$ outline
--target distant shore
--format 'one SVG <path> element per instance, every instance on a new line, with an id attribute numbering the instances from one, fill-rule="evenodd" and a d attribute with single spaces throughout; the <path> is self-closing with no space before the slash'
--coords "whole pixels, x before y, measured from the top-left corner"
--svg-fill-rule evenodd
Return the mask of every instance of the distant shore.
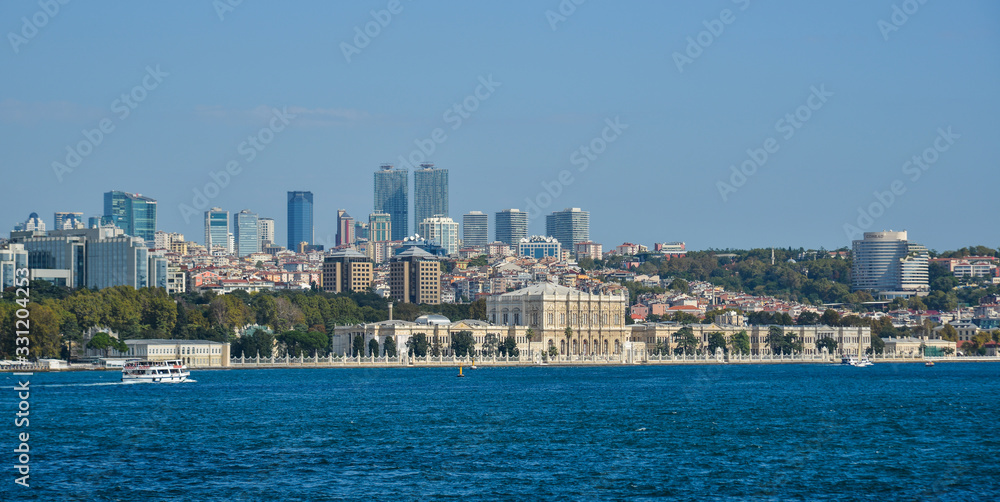
<path id="1" fill-rule="evenodd" d="M 696 358 L 698 359 L 654 360 L 627 362 L 602 360 L 590 361 L 547 361 L 549 362 L 487 360 L 474 362 L 475 368 L 497 367 L 638 367 L 661 366 L 697 366 L 804 364 L 837 365 L 841 364 L 839 359 L 783 359 L 725 360 Z M 314 361 L 292 359 L 288 361 L 234 363 L 228 366 L 199 367 L 189 366 L 191 371 L 253 369 L 278 369 L 301 368 L 323 369 L 344 368 L 469 368 L 473 366 L 473 361 L 433 360 L 411 361 L 407 362 L 370 360 L 364 358 L 360 360 Z M 932 362 L 936 364 L 957 363 L 1000 362 L 1000 357 L 954 357 L 952 358 L 879 358 L 872 360 L 877 364 L 904 363 L 908 364 Z M 86 365 L 78 365 L 60 369 L 36 368 L 1 368 L 0 373 L 50 373 L 96 371 L 107 371 L 120 372 L 121 368 L 109 367 L 97 367 Z"/>

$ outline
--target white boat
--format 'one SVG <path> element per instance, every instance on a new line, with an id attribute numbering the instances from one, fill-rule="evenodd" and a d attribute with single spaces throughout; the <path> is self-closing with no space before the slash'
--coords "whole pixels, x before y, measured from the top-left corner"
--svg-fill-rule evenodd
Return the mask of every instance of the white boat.
<path id="1" fill-rule="evenodd" d="M 842 365 L 848 365 L 858 367 L 866 367 L 875 364 L 866 356 L 859 357 L 855 356 L 842 357 Z"/>
<path id="2" fill-rule="evenodd" d="M 136 360 L 130 360 L 123 365 L 122 376 L 122 382 L 131 383 L 140 383 L 144 382 L 155 383 L 179 383 L 189 381 L 190 373 L 181 360 L 154 361 Z"/>

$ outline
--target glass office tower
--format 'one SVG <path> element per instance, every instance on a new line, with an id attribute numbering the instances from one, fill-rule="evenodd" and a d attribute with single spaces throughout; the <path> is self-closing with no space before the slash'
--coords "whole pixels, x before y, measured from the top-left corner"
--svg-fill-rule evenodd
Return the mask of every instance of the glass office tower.
<path id="1" fill-rule="evenodd" d="M 391 240 L 400 241 L 409 235 L 408 230 L 408 171 L 404 169 L 396 169 L 390 164 L 381 165 L 379 170 L 374 173 L 374 212 L 390 214 L 391 228 Z"/>
<path id="2" fill-rule="evenodd" d="M 313 232 L 313 195 L 311 191 L 288 191 L 287 196 L 287 248 L 294 251 L 298 249 L 299 243 L 305 242 L 309 245 L 313 244 L 314 237 Z"/>

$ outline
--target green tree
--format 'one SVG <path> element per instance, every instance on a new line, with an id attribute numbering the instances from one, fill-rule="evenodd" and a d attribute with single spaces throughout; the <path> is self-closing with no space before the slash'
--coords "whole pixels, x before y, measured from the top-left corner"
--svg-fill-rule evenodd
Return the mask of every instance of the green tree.
<path id="1" fill-rule="evenodd" d="M 394 339 L 391 335 L 387 335 L 383 343 L 383 355 L 390 357 L 396 357 L 397 353 L 396 344 Z"/>
<path id="2" fill-rule="evenodd" d="M 488 266 L 488 260 L 486 255 L 478 255 L 470 260 L 468 264 L 469 267 L 481 267 Z"/>
<path id="3" fill-rule="evenodd" d="M 689 284 L 686 280 L 679 278 L 675 278 L 670 284 L 669 288 L 674 291 L 685 293 L 689 292 L 690 288 Z"/>
<path id="4" fill-rule="evenodd" d="M 820 323 L 830 326 L 840 326 L 841 318 L 840 314 L 836 311 L 832 309 L 827 309 L 823 314 L 820 319 Z"/>
<path id="5" fill-rule="evenodd" d="M 707 347 L 709 353 L 715 355 L 716 349 L 721 348 L 726 351 L 727 345 L 727 341 L 724 333 L 716 331 L 709 334 L 708 337 L 708 343 Z"/>
<path id="6" fill-rule="evenodd" d="M 368 346 L 369 356 L 379 356 L 379 344 L 377 340 L 373 338 L 369 341 Z"/>
<path id="7" fill-rule="evenodd" d="M 128 351 L 128 346 L 122 341 L 116 338 L 112 337 L 106 332 L 100 332 L 95 334 L 87 344 L 87 347 L 92 349 L 105 351 L 104 352 L 105 357 L 109 357 L 109 353 L 111 349 L 115 349 L 120 353 L 124 353 Z"/>
<path id="8" fill-rule="evenodd" d="M 678 330 L 673 336 L 675 343 L 675 353 L 682 354 L 694 353 L 699 346 L 699 342 L 691 327 L 685 326 Z"/>
<path id="9" fill-rule="evenodd" d="M 364 354 L 364 336 L 360 334 L 356 334 L 353 339 L 352 344 L 352 349 L 351 356 L 356 357 Z"/>
<path id="10" fill-rule="evenodd" d="M 235 341 L 232 346 L 232 351 L 233 355 L 239 354 L 246 358 L 263 357 L 272 357 L 275 339 L 274 335 L 262 327 L 248 331 Z"/>
<path id="11" fill-rule="evenodd" d="M 958 342 L 958 334 L 956 329 L 950 324 L 945 324 L 940 331 L 940 335 L 942 339 L 949 341 Z"/>
<path id="12" fill-rule="evenodd" d="M 469 314 L 468 318 L 473 319 L 485 321 L 487 319 L 486 302 L 486 298 L 479 298 L 471 303 L 469 306 Z"/>
<path id="13" fill-rule="evenodd" d="M 424 333 L 416 333 L 406 340 L 406 346 L 410 355 L 417 357 L 426 357 L 430 345 L 427 339 L 427 335 Z"/>
<path id="14" fill-rule="evenodd" d="M 795 321 L 795 324 L 800 325 L 814 325 L 819 323 L 821 319 L 820 315 L 814 312 L 806 311 L 799 314 Z"/>
<path id="15" fill-rule="evenodd" d="M 884 353 L 885 343 L 883 339 L 880 336 L 874 335 L 871 338 L 871 343 L 869 349 L 866 350 L 867 353 L 882 354 Z"/>
<path id="16" fill-rule="evenodd" d="M 825 347 L 830 354 L 836 354 L 836 352 L 839 347 L 839 343 L 830 337 L 823 337 L 816 341 L 816 346 L 817 350 L 821 351 Z"/>
<path id="17" fill-rule="evenodd" d="M 750 341 L 749 336 L 745 330 L 741 330 L 741 331 L 733 335 L 731 339 L 731 343 L 732 351 L 736 353 L 745 355 L 750 353 Z"/>
<path id="18" fill-rule="evenodd" d="M 515 357 L 519 356 L 519 351 L 515 337 L 513 335 L 509 335 L 504 338 L 502 343 L 499 348 L 500 355 L 506 355 L 509 357 Z"/>
<path id="19" fill-rule="evenodd" d="M 430 352 L 433 357 L 439 357 L 442 353 L 442 345 L 439 337 L 435 335 L 432 337 L 432 341 L 430 347 Z"/>
<path id="20" fill-rule="evenodd" d="M 802 344 L 794 333 L 785 333 L 783 328 L 779 326 L 771 326 L 768 331 L 767 342 L 773 353 L 780 354 L 790 354 L 797 351 L 801 352 L 802 348 Z"/>
<path id="21" fill-rule="evenodd" d="M 284 344 L 286 348 L 286 354 L 295 357 L 312 355 L 314 354 L 319 355 L 326 352 L 326 350 L 329 346 L 329 337 L 324 333 L 313 331 L 291 330 L 277 336 L 278 341 Z M 360 348 L 354 355 L 364 355 L 364 341 L 362 336 Z M 357 339 L 355 339 L 352 349 L 357 347 Z"/>
<path id="22" fill-rule="evenodd" d="M 571 342 L 573 334 L 573 331 L 571 327 L 567 326 L 564 330 L 564 336 L 566 340 L 566 354 L 569 355 L 572 353 L 571 346 Z"/>
<path id="23" fill-rule="evenodd" d="M 454 334 L 452 337 L 451 347 L 455 355 L 461 357 L 465 357 L 473 353 L 475 344 L 475 340 L 471 331 L 463 330 Z"/>

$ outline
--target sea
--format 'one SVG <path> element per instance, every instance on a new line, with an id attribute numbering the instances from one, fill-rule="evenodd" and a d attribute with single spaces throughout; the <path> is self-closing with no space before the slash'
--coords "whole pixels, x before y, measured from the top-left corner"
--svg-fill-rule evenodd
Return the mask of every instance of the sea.
<path id="1" fill-rule="evenodd" d="M 1000 500 L 1000 437 L 1000 363 L 879 364 L 865 368 L 814 364 L 492 368 L 466 369 L 460 379 L 455 368 L 193 370 L 193 382 L 181 384 L 122 384 L 116 372 L 37 373 L 30 378 L 30 425 L 14 427 L 20 400 L 12 374 L 0 374 L 0 440 L 2 473 L 0 501 L 26 501 L 511 500 L 603 501 L 608 500 Z M 16 484 L 20 432 L 29 432 L 29 488 Z"/>

